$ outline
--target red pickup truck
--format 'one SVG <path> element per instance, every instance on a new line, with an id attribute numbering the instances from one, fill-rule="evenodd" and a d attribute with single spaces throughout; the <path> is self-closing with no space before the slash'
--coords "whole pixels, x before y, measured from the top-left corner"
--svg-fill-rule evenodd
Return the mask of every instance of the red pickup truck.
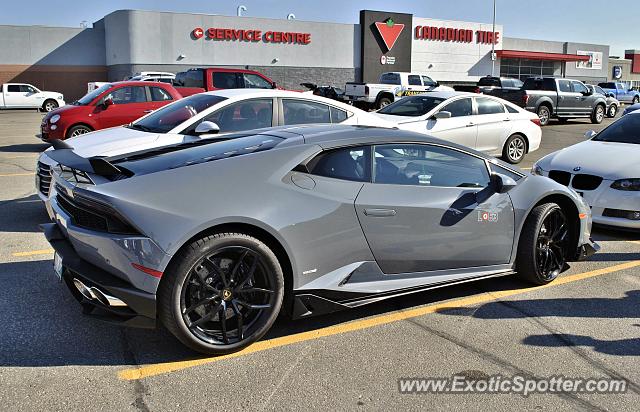
<path id="1" fill-rule="evenodd" d="M 276 83 L 271 79 L 256 71 L 240 69 L 208 68 L 194 68 L 186 71 L 177 73 L 173 84 L 184 97 L 193 94 L 205 91 L 213 91 L 223 89 L 248 88 L 267 89 L 279 89 Z"/>
<path id="2" fill-rule="evenodd" d="M 87 94 L 82 98 L 64 106 L 49 112 L 43 119 L 41 125 L 41 132 L 38 136 L 41 140 L 64 139 L 81 135 L 96 130 L 127 124 L 163 106 L 183 97 L 174 87 L 166 83 L 141 81 L 124 81 L 120 82 L 107 83 Z"/>

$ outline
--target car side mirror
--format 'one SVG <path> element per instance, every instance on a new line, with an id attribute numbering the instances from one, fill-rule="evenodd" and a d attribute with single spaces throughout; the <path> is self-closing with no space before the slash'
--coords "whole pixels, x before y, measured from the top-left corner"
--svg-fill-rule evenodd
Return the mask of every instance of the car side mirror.
<path id="1" fill-rule="evenodd" d="M 433 119 L 447 119 L 452 117 L 452 113 L 448 111 L 440 111 L 432 116 Z"/>
<path id="2" fill-rule="evenodd" d="M 106 98 L 102 103 L 102 105 L 101 105 L 103 109 L 107 109 L 110 106 L 114 104 L 112 98 Z"/>
<path id="3" fill-rule="evenodd" d="M 506 193 L 512 189 L 517 186 L 517 182 L 512 178 L 508 176 L 502 174 L 496 173 L 492 173 L 490 179 L 491 185 L 495 192 L 501 194 Z"/>
<path id="4" fill-rule="evenodd" d="M 587 90 L 582 92 L 583 96 L 590 96 L 592 94 L 591 91 Z"/>
<path id="5" fill-rule="evenodd" d="M 274 81 L 271 83 L 271 85 L 273 89 L 277 89 L 278 87 L 277 83 Z"/>
<path id="6" fill-rule="evenodd" d="M 613 93 L 609 92 L 608 94 L 607 92 L 607 97 L 610 98 L 614 98 L 615 96 Z"/>
<path id="7" fill-rule="evenodd" d="M 593 130 L 588 130 L 584 135 L 587 140 L 589 140 L 596 136 L 597 132 L 596 132 Z"/>
<path id="8" fill-rule="evenodd" d="M 210 134 L 216 134 L 220 132 L 219 126 L 215 123 L 210 121 L 203 121 L 197 126 L 195 130 L 195 134 L 199 136 L 201 135 Z"/>

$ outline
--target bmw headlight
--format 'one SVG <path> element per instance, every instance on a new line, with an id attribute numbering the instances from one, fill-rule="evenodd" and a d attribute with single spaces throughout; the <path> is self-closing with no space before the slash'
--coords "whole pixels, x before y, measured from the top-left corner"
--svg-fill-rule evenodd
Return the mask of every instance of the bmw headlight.
<path id="1" fill-rule="evenodd" d="M 49 121 L 51 124 L 55 124 L 56 122 L 60 120 L 61 116 L 57 114 L 54 114 L 49 120 Z"/>
<path id="2" fill-rule="evenodd" d="M 532 168 L 530 172 L 534 175 L 544 176 L 544 170 L 540 167 L 538 163 L 535 163 Z"/>
<path id="3" fill-rule="evenodd" d="M 617 190 L 628 191 L 640 191 L 640 178 L 632 178 L 630 179 L 623 179 L 617 180 L 612 183 L 610 187 Z"/>

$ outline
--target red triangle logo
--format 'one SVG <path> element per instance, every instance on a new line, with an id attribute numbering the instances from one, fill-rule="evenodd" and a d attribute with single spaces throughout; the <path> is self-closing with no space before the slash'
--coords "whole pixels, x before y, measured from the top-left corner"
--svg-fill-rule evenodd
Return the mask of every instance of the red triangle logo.
<path id="1" fill-rule="evenodd" d="M 387 48 L 387 52 L 391 50 L 395 44 L 400 34 L 404 28 L 404 24 L 395 23 L 389 18 L 386 22 L 375 22 L 375 25 Z"/>

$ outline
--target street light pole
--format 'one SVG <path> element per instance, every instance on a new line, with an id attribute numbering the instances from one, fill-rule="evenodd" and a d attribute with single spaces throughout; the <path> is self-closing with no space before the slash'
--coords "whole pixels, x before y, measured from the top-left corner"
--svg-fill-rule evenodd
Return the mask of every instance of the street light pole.
<path id="1" fill-rule="evenodd" d="M 493 30 L 492 45 L 491 55 L 492 65 L 492 76 L 496 77 L 495 76 L 495 62 L 496 58 L 495 51 L 495 33 L 496 11 L 496 0 L 493 0 L 493 27 L 492 32 Z"/>

